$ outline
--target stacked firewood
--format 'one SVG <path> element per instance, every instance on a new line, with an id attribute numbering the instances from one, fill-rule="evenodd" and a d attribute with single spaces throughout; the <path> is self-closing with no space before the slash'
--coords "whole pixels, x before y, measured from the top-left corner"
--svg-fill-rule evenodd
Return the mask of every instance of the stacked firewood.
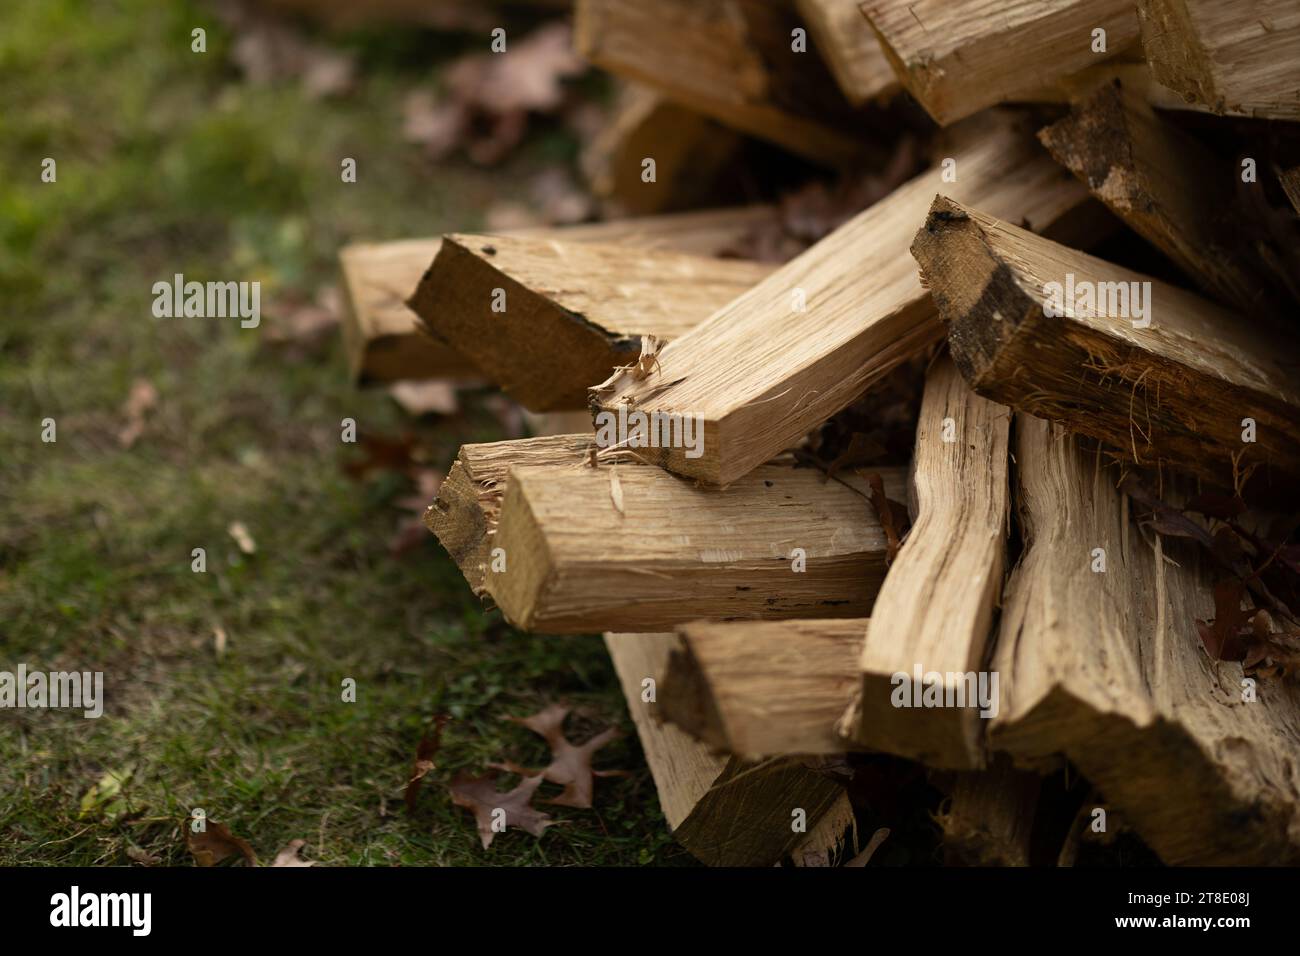
<path id="1" fill-rule="evenodd" d="M 635 87 L 584 162 L 607 205 L 636 215 L 592 224 L 347 247 L 341 255 L 352 306 L 348 347 L 356 377 L 488 379 L 531 412 L 553 413 L 537 438 L 463 446 L 425 520 L 476 592 L 520 630 L 604 634 L 674 834 L 702 859 L 717 864 L 817 863 L 851 857 L 853 768 L 875 753 L 923 765 L 947 799 L 937 818 L 949 851 L 970 863 L 1073 859 L 1079 830 L 1104 831 L 1108 809 L 1165 863 L 1271 863 L 1300 861 L 1300 543 L 1296 480 L 1300 473 L 1300 11 L 1291 0 L 866 0 L 577 0 L 573 35 L 582 56 Z M 862 183 L 860 210 L 812 236 L 782 202 L 710 210 L 704 183 L 736 175 L 733 161 L 753 139 Z M 1095 787 L 1054 837 L 1044 821 L 1043 781 L 1065 766 Z"/>

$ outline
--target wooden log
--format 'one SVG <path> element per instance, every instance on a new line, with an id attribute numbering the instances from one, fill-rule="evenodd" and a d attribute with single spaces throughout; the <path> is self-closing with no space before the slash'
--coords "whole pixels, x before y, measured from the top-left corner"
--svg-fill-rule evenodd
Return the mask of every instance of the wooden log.
<path id="1" fill-rule="evenodd" d="M 672 101 L 657 92 L 637 84 L 627 84 L 610 121 L 583 151 L 582 166 L 593 191 L 623 216 L 641 216 L 688 208 L 706 201 L 722 173 L 738 159 L 744 140 L 740 135 L 692 109 Z M 646 159 L 654 160 L 653 178 L 647 179 Z"/>
<path id="2" fill-rule="evenodd" d="M 673 340 L 774 271 L 773 265 L 640 249 L 619 243 L 563 242 L 550 238 L 512 236 L 448 235 L 409 303 L 433 335 L 473 361 L 492 380 L 526 408 L 537 411 L 584 407 L 589 387 L 609 377 L 614 367 L 636 363 L 645 334 L 663 341 Z"/>
<path id="3" fill-rule="evenodd" d="M 918 425 L 911 486 L 914 524 L 887 574 L 876 601 L 859 660 L 860 690 L 842 719 L 841 732 L 862 747 L 912 758 L 940 768 L 977 768 L 984 765 L 982 739 L 983 709 L 997 690 L 981 671 L 990 643 L 992 619 L 1002 586 L 1008 519 L 1008 454 L 1009 410 L 974 394 L 946 355 L 933 364 L 927 378 Z M 922 698 L 932 684 L 947 706 L 932 706 Z"/>
<path id="4" fill-rule="evenodd" d="M 659 794 L 660 806 L 676 840 L 703 862 L 718 866 L 768 866 L 790 854 L 800 865 L 817 865 L 816 861 L 837 855 L 845 828 L 852 825 L 852 814 L 842 787 L 796 760 L 779 759 L 756 765 L 711 754 L 706 747 L 677 728 L 659 721 L 655 700 L 645 700 L 646 681 L 657 681 L 678 641 L 673 633 L 607 633 L 604 637 Z M 806 813 L 807 833 L 799 833 L 792 828 L 793 811 L 801 809 Z"/>
<path id="5" fill-rule="evenodd" d="M 660 0 L 653 4 L 628 3 L 623 0 L 577 0 L 575 18 L 575 43 L 581 55 L 596 65 L 625 78 L 653 87 L 664 95 L 737 130 L 768 141 L 813 161 L 836 166 L 853 164 L 875 154 L 877 149 L 853 133 L 852 112 L 815 54 L 792 52 L 790 28 L 799 25 L 787 3 L 768 0 Z"/>
<path id="6" fill-rule="evenodd" d="M 1253 703 L 1244 701 L 1241 664 L 1209 660 L 1198 637 L 1196 620 L 1215 616 L 1210 580 L 1198 554 L 1173 539 L 1145 535 L 1130 524 L 1128 499 L 1117 490 L 1118 470 L 1059 427 L 1025 416 L 1016 417 L 1019 506 L 1026 546 L 1005 590 L 999 641 L 991 666 L 1001 673 L 1001 707 L 988 732 L 992 748 L 1010 753 L 1022 766 L 1041 766 L 1064 755 L 1132 822 L 1145 841 L 1170 865 L 1279 864 L 1300 861 L 1300 778 L 1294 758 L 1300 746 L 1300 687 L 1278 679 L 1259 683 Z"/>
<path id="7" fill-rule="evenodd" d="M 686 334 L 663 348 L 649 376 L 623 374 L 592 391 L 597 409 L 616 412 L 621 405 L 646 412 L 699 414 L 705 423 L 703 455 L 688 459 L 681 448 L 651 450 L 658 465 L 713 486 L 726 486 L 786 448 L 845 406 L 899 363 L 923 351 L 943 335 L 929 296 L 903 254 L 936 191 L 955 188 L 971 200 L 1000 208 L 1011 219 L 1028 221 L 1036 230 L 1062 224 L 1088 202 L 1085 189 L 1062 172 L 1025 132 L 989 122 L 990 132 L 951 157 L 958 182 L 944 184 L 942 168 L 931 169 L 866 210 Z"/>
<path id="8" fill-rule="evenodd" d="M 681 648 L 672 652 L 658 690 L 663 715 L 712 749 L 753 760 L 782 753 L 831 754 L 845 751 L 845 741 L 834 732 L 834 725 L 858 685 L 856 667 L 867 622 L 865 618 L 718 623 L 702 620 L 678 627 Z"/>
<path id="9" fill-rule="evenodd" d="M 1278 177 L 1286 195 L 1296 212 L 1300 214 L 1300 165 L 1288 169 L 1278 170 Z"/>
<path id="10" fill-rule="evenodd" d="M 1239 171 L 1235 163 L 1219 159 L 1197 140 L 1156 115 L 1143 97 L 1126 84 L 1108 83 L 1077 105 L 1067 117 L 1040 131 L 1039 137 L 1057 161 L 1071 170 L 1116 215 L 1165 254 L 1210 295 L 1247 313 L 1262 310 L 1277 316 L 1294 308 L 1294 281 L 1287 274 L 1300 274 L 1296 251 L 1270 239 L 1251 219 L 1234 194 Z"/>
<path id="11" fill-rule="evenodd" d="M 1138 0 L 1138 11 L 1143 47 L 1156 79 L 1188 100 L 1201 103 L 1218 113 L 1293 121 L 1300 120 L 1300 8 L 1291 0 Z"/>
<path id="12" fill-rule="evenodd" d="M 567 434 L 462 446 L 457 458 L 439 488 L 437 498 L 426 510 L 423 517 L 425 524 L 456 563 L 477 597 L 488 598 L 484 582 L 509 469 L 518 464 L 580 466 L 586 461 L 589 450 L 595 447 L 590 434 Z"/>
<path id="13" fill-rule="evenodd" d="M 986 108 L 1058 84 L 1061 80 L 1126 51 L 1140 35 L 1132 0 L 1046 0 L 1008 5 L 1000 0 L 866 0 L 861 6 L 902 83 L 937 122 L 945 126 Z M 1105 51 L 1095 51 L 1097 28 L 1105 31 Z"/>
<path id="14" fill-rule="evenodd" d="M 796 0 L 796 5 L 818 50 L 823 56 L 847 100 L 854 106 L 887 99 L 900 89 L 896 76 L 870 25 L 859 9 L 859 0 Z"/>
<path id="15" fill-rule="evenodd" d="M 1284 475 L 1300 475 L 1300 388 L 1294 379 L 1300 360 L 1290 343 L 1269 336 L 1249 321 L 1195 295 L 1049 241 L 940 196 L 912 249 L 948 327 L 951 351 L 966 380 L 981 395 L 1098 438 L 1139 464 L 1169 463 L 1231 488 L 1257 464 Z M 1056 305 L 1071 305 L 1071 315 L 1044 315 Z M 1252 419 L 1254 436 L 1244 430 Z"/>
<path id="16" fill-rule="evenodd" d="M 519 629 L 548 633 L 581 633 L 610 629 L 667 629 L 695 619 L 858 617 L 868 614 L 884 572 L 886 538 L 868 500 L 865 480 L 828 481 L 822 473 L 773 462 L 723 492 L 703 490 L 652 467 L 637 464 L 603 467 L 515 466 L 510 471 L 493 546 L 502 560 L 490 563 L 484 586 L 510 622 Z M 882 470 L 887 487 L 902 492 L 902 471 Z"/>
<path id="17" fill-rule="evenodd" d="M 479 374 L 470 361 L 446 344 L 432 338 L 418 328 L 416 317 L 404 301 L 437 251 L 440 241 L 433 238 L 381 243 L 354 243 L 341 249 L 339 255 L 349 306 L 343 317 L 342 329 L 350 373 L 356 384 L 430 378 L 475 378 Z"/>
<path id="18" fill-rule="evenodd" d="M 948 802 L 936 819 L 943 832 L 943 845 L 947 859 L 963 865 L 1024 867 L 1031 865 L 1031 846 L 1042 779 L 1037 773 L 1015 769 L 1010 760 L 1001 754 L 986 770 L 957 772 L 950 777 Z"/>
<path id="19" fill-rule="evenodd" d="M 339 254 L 351 308 L 344 320 L 344 343 L 354 380 L 362 383 L 445 377 L 467 379 L 480 377 L 469 360 L 427 334 L 406 302 L 442 246 L 440 237 L 347 245 Z M 771 206 L 755 205 L 542 229 L 519 230 L 511 235 L 551 236 L 568 241 L 620 243 L 648 250 L 669 250 L 698 255 L 715 256 L 742 242 L 753 230 L 770 227 L 778 215 Z"/>

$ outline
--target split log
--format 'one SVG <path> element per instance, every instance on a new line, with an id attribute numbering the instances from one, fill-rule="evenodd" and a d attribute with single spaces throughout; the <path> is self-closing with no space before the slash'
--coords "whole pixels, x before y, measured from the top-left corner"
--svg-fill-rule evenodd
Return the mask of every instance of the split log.
<path id="1" fill-rule="evenodd" d="M 1295 250 L 1269 239 L 1244 210 L 1235 193 L 1239 170 L 1234 163 L 1221 160 L 1194 138 L 1156 115 L 1146 101 L 1128 86 L 1112 82 L 1075 107 L 1069 116 L 1042 130 L 1038 136 L 1057 161 L 1068 168 L 1123 221 L 1159 249 L 1214 298 L 1246 312 L 1262 310 L 1277 316 L 1294 307 L 1300 263 Z"/>
<path id="2" fill-rule="evenodd" d="M 1300 166 L 1278 171 L 1278 177 L 1288 199 L 1297 212 L 1300 213 Z"/>
<path id="3" fill-rule="evenodd" d="M 767 0 L 663 0 L 650 4 L 611 0 L 577 0 L 574 43 L 582 56 L 603 69 L 645 85 L 734 129 L 773 143 L 816 162 L 839 166 L 860 162 L 877 151 L 862 138 L 847 131 L 855 128 L 852 111 L 815 54 L 792 52 L 790 30 L 799 24 L 788 5 Z"/>
<path id="4" fill-rule="evenodd" d="M 703 490 L 647 465 L 579 466 L 515 466 L 510 471 L 493 545 L 500 561 L 489 561 L 485 587 L 510 622 L 519 629 L 547 633 L 585 633 L 613 628 L 662 630 L 697 619 L 832 617 L 866 617 L 885 573 L 886 537 L 867 499 L 865 480 L 829 480 L 821 473 L 773 462 L 722 492 Z M 897 469 L 881 471 L 887 486 L 901 492 L 903 475 Z"/>
<path id="5" fill-rule="evenodd" d="M 678 628 L 681 648 L 672 652 L 659 687 L 663 715 L 714 750 L 750 759 L 782 754 L 828 754 L 844 752 L 846 744 L 834 731 L 834 725 L 858 685 L 856 664 L 867 624 L 866 618 L 723 623 L 696 621 Z"/>
<path id="6" fill-rule="evenodd" d="M 1202 103 L 1218 113 L 1292 121 L 1300 120 L 1300 7 L 1291 0 L 1138 0 L 1138 11 L 1143 46 L 1156 79 L 1188 100 Z"/>
<path id="7" fill-rule="evenodd" d="M 648 377 L 623 373 L 593 391 L 593 404 L 611 412 L 623 405 L 643 411 L 702 415 L 704 423 L 703 455 L 692 460 L 679 449 L 656 449 L 654 460 L 663 467 L 713 486 L 726 486 L 796 442 L 897 365 L 937 342 L 943 328 L 905 250 L 937 190 L 957 189 L 971 201 L 1001 208 L 1005 216 L 1040 229 L 1060 225 L 1089 202 L 1085 189 L 1069 177 L 1022 131 L 999 126 L 953 156 L 957 182 L 944 184 L 942 168 L 931 169 L 861 213 L 685 335 L 664 347 Z"/>
<path id="8" fill-rule="evenodd" d="M 796 0 L 797 9 L 805 21 L 812 38 L 850 104 L 857 106 L 889 98 L 900 88 L 895 74 L 870 25 L 859 9 L 859 0 Z"/>
<path id="9" fill-rule="evenodd" d="M 803 866 L 837 855 L 845 829 L 853 824 L 843 788 L 795 759 L 780 759 L 757 765 L 710 754 L 707 748 L 680 730 L 657 720 L 655 701 L 643 699 L 647 681 L 657 680 L 678 640 L 672 633 L 606 633 L 604 637 L 658 791 L 661 808 L 676 840 L 703 862 L 718 866 L 768 866 L 790 854 Z M 794 811 L 804 810 L 807 835 L 792 828 Z"/>
<path id="10" fill-rule="evenodd" d="M 1132 0 L 1047 0 L 1009 5 L 999 0 L 866 0 L 860 7 L 876 33 L 900 81 L 938 123 L 946 126 L 985 108 L 1051 87 L 1065 78 L 1126 51 L 1136 43 L 1140 31 Z M 1094 30 L 1104 30 L 1104 51 L 1094 50 L 1099 43 Z"/>
<path id="11" fill-rule="evenodd" d="M 435 501 L 425 510 L 423 521 L 456 563 L 477 597 L 484 599 L 488 597 L 484 582 L 510 467 L 519 464 L 579 466 L 584 463 L 595 444 L 591 434 L 568 434 L 488 443 L 464 445 L 440 487 Z"/>
<path id="12" fill-rule="evenodd" d="M 439 248 L 438 239 L 417 239 L 393 242 L 351 244 L 340 250 L 339 257 L 349 304 L 342 321 L 344 344 L 352 379 L 359 384 L 430 378 L 475 378 L 478 373 L 469 360 L 444 343 L 435 340 L 418 328 L 416 317 L 404 301 Z"/>
<path id="13" fill-rule="evenodd" d="M 582 166 L 594 193 L 610 203 L 622 215 L 647 215 L 685 208 L 705 202 L 723 172 L 738 159 L 744 138 L 715 121 L 652 90 L 630 83 L 623 91 L 613 117 L 582 153 Z M 646 159 L 654 159 L 654 177 L 647 181 L 644 165 Z"/>
<path id="14" fill-rule="evenodd" d="M 1138 463 L 1170 462 L 1222 486 L 1233 487 L 1257 464 L 1284 475 L 1300 475 L 1300 389 L 1295 380 L 1300 358 L 1287 342 L 1270 338 L 1249 321 L 1195 295 L 1052 242 L 940 196 L 912 249 L 949 329 L 950 349 L 967 382 L 981 395 L 1098 438 Z M 1072 315 L 1046 315 L 1049 305 L 1064 305 Z"/>
<path id="15" fill-rule="evenodd" d="M 1296 863 L 1300 855 L 1300 687 L 1278 679 L 1260 683 L 1255 701 L 1244 700 L 1241 664 L 1211 661 L 1199 641 L 1196 621 L 1214 616 L 1214 602 L 1199 554 L 1171 538 L 1145 536 L 1130 524 L 1128 499 L 1117 490 L 1118 471 L 1058 426 L 1020 415 L 1016 422 L 1019 504 L 1027 546 L 1005 589 L 1000 636 L 992 667 L 1001 673 L 1002 704 L 989 732 L 991 746 L 1032 767 L 1066 756 L 1134 825 L 1145 841 L 1168 863 L 1206 865 Z"/>
<path id="16" fill-rule="evenodd" d="M 406 302 L 442 246 L 439 237 L 376 243 L 357 243 L 341 249 L 340 260 L 351 307 L 344 324 L 345 347 L 354 379 L 362 383 L 431 378 L 477 378 L 479 373 L 469 360 L 427 334 Z M 569 241 L 621 243 L 647 250 L 671 250 L 687 254 L 715 256 L 743 242 L 752 231 L 770 226 L 778 216 L 771 206 L 756 205 L 543 229 L 518 230 L 510 235 L 547 236 Z"/>
<path id="17" fill-rule="evenodd" d="M 665 341 L 677 338 L 775 270 L 772 265 L 589 242 L 563 242 L 547 237 L 448 235 L 409 303 L 433 336 L 467 356 L 521 405 L 536 412 L 585 406 L 589 387 L 609 377 L 614 367 L 636 363 L 644 334 Z"/>
<path id="18" fill-rule="evenodd" d="M 974 394 L 945 355 L 934 364 L 927 378 L 918 425 L 912 477 L 912 508 L 916 520 L 881 586 L 860 655 L 860 690 L 841 722 L 841 732 L 863 747 L 912 758 L 936 767 L 973 768 L 984 766 L 980 690 L 997 691 L 982 673 L 1003 578 L 1008 518 L 1008 456 L 1009 410 Z M 941 706 L 931 706 L 921 691 L 932 683 L 941 696 Z"/>
<path id="19" fill-rule="evenodd" d="M 1015 769 L 1010 760 L 1001 755 L 984 770 L 959 772 L 952 775 L 949 790 L 949 801 L 937 821 L 943 831 L 943 843 L 946 855 L 955 862 L 971 866 L 1004 866 L 1023 867 L 1031 865 L 1031 846 L 1042 779 L 1037 773 Z"/>

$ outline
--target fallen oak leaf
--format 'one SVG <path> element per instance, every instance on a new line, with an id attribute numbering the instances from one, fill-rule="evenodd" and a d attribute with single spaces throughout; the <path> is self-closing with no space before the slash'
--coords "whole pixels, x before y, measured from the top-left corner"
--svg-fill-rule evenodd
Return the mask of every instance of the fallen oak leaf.
<path id="1" fill-rule="evenodd" d="M 558 797 L 544 801 L 556 805 L 590 809 L 594 790 L 594 777 L 623 775 L 623 771 L 594 771 L 590 764 L 596 751 L 620 735 L 618 728 L 608 728 L 580 745 L 573 745 L 563 733 L 563 722 L 571 709 L 561 704 L 553 704 L 526 718 L 506 718 L 526 727 L 545 739 L 552 752 L 552 762 L 539 772 L 548 782 L 559 784 L 565 789 Z"/>
<path id="2" fill-rule="evenodd" d="M 494 828 L 494 823 L 500 822 L 501 829 L 512 827 L 522 829 L 536 837 L 540 837 L 547 827 L 555 823 L 549 815 L 532 807 L 531 800 L 537 788 L 543 780 L 543 776 L 525 777 L 518 786 L 507 792 L 497 791 L 494 775 L 475 778 L 462 774 L 457 775 L 448 786 L 453 803 L 473 811 L 483 849 L 489 848 L 498 830 Z"/>
<path id="3" fill-rule="evenodd" d="M 404 799 L 408 812 L 413 811 L 420 784 L 423 778 L 435 767 L 434 758 L 440 748 L 443 729 L 451 719 L 449 714 L 440 714 L 434 719 L 417 746 L 416 757 L 411 776 L 407 783 Z"/>
<path id="4" fill-rule="evenodd" d="M 295 839 L 279 851 L 271 864 L 272 868 L 309 867 L 315 866 L 314 862 L 301 859 L 299 855 L 301 849 L 307 842 L 302 839 Z"/>
<path id="5" fill-rule="evenodd" d="M 885 533 L 887 548 L 886 561 L 887 565 L 892 564 L 901 548 L 902 540 L 909 528 L 907 509 L 899 503 L 893 501 L 886 496 L 881 476 L 877 473 L 870 473 L 867 477 L 871 490 L 869 501 Z"/>
<path id="6" fill-rule="evenodd" d="M 1246 646 L 1239 633 L 1247 624 L 1252 613 L 1241 608 L 1244 587 L 1241 581 L 1233 579 L 1225 579 L 1214 585 L 1215 616 L 1212 622 L 1197 621 L 1198 632 L 1207 651 L 1214 660 L 1241 661 L 1246 654 Z"/>
<path id="7" fill-rule="evenodd" d="M 233 856 L 240 855 L 248 866 L 257 866 L 257 858 L 251 846 L 243 839 L 234 835 L 225 825 L 209 820 L 205 820 L 205 830 L 196 833 L 192 830 L 187 819 L 183 824 L 186 845 L 199 867 L 211 867 Z"/>

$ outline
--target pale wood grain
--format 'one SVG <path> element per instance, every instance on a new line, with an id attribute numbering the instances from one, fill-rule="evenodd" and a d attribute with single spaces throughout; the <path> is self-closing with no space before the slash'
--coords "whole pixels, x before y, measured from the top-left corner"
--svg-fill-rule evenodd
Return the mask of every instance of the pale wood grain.
<path id="1" fill-rule="evenodd" d="M 947 125 L 991 106 L 1058 85 L 1064 79 L 1126 52 L 1138 40 L 1139 28 L 1132 0 L 866 0 L 860 8 L 877 34 L 901 82 L 939 124 Z M 1093 52 L 1093 29 L 1106 30 L 1106 53 Z"/>
<path id="2" fill-rule="evenodd" d="M 510 470 L 493 546 L 505 550 L 506 571 L 486 574 L 486 590 L 517 628 L 547 633 L 577 633 L 609 629 L 664 629 L 696 619 L 859 617 L 867 615 L 884 573 L 885 536 L 866 496 L 865 480 L 828 480 L 819 472 L 776 463 L 762 467 L 723 492 L 701 489 L 648 465 L 518 466 Z M 888 490 L 901 495 L 904 477 L 899 469 L 881 469 Z M 794 571 L 795 548 L 805 550 L 806 571 Z"/>
<path id="3" fill-rule="evenodd" d="M 1143 47 L 1156 79 L 1188 100 L 1202 104 L 1218 113 L 1294 121 L 1300 119 L 1300 6 L 1290 0 L 1139 0 L 1138 9 Z"/>
<path id="4" fill-rule="evenodd" d="M 641 351 L 642 335 L 652 335 L 664 342 L 677 337 L 773 272 L 773 265 L 637 248 L 627 244 L 561 241 L 550 237 L 490 235 L 448 235 L 409 303 L 431 334 L 466 356 L 495 383 L 526 408 L 537 411 L 585 407 L 588 388 L 609 377 L 614 367 L 634 363 Z M 492 311 L 501 294 L 505 311 Z"/>
<path id="5" fill-rule="evenodd" d="M 755 764 L 710 754 L 706 747 L 675 727 L 658 719 L 656 703 L 643 701 L 643 680 L 657 680 L 678 640 L 673 633 L 606 633 L 604 637 L 660 797 L 660 804 L 675 839 L 702 861 L 716 866 L 762 866 L 775 864 L 789 853 L 798 865 L 824 865 L 841 850 L 840 842 L 847 827 L 852 827 L 852 813 L 842 787 L 796 760 L 781 759 Z M 805 810 L 808 833 L 796 833 L 791 825 L 794 809 Z"/>
<path id="6" fill-rule="evenodd" d="M 963 374 L 979 394 L 1100 439 L 1120 454 L 1145 465 L 1164 461 L 1230 488 L 1249 466 L 1266 465 L 1284 475 L 1300 475 L 1300 389 L 1294 374 L 1300 363 L 1294 344 L 1201 297 L 1050 241 L 970 208 L 940 197 L 912 248 L 948 326 L 950 348 Z M 1064 317 L 1044 316 L 1045 284 L 1065 281 L 1068 273 L 1080 282 L 1150 282 L 1150 327 L 1136 327 L 1131 319 L 1080 306 Z M 1242 442 L 1242 421 L 1255 419 L 1257 442 Z"/>
<path id="7" fill-rule="evenodd" d="M 785 753 L 833 754 L 845 751 L 845 741 L 834 732 L 834 725 L 858 685 L 857 662 L 868 622 L 864 618 L 722 623 L 699 620 L 677 628 L 682 648 L 673 652 L 659 687 L 664 716 L 714 749 L 750 759 Z"/>
<path id="8" fill-rule="evenodd" d="M 860 656 L 861 686 L 841 725 L 841 731 L 863 747 L 890 752 L 942 768 L 978 768 L 984 764 L 980 707 L 972 700 L 964 707 L 895 707 L 896 673 L 912 677 L 917 666 L 923 674 L 962 675 L 981 671 L 990 642 L 992 617 L 1001 591 L 1007 538 L 1009 410 L 972 393 L 948 356 L 942 356 L 928 372 L 918 425 L 912 473 L 913 525 L 880 590 Z M 942 687 L 961 679 L 945 676 Z"/>
<path id="9" fill-rule="evenodd" d="M 991 119 L 973 144 L 955 152 L 957 183 L 944 183 L 941 168 L 929 170 L 857 216 L 661 351 L 658 366 L 645 379 L 623 374 L 593 392 L 593 400 L 605 411 L 624 405 L 641 410 L 700 414 L 705 422 L 705 443 L 701 457 L 688 460 L 680 449 L 651 450 L 660 466 L 715 486 L 725 486 L 793 444 L 901 362 L 919 353 L 939 339 L 943 329 L 906 251 L 936 192 L 953 189 L 975 203 L 1040 230 L 1067 222 L 1089 202 L 1085 189 L 1052 162 L 1027 132 Z M 807 311 L 794 311 L 795 290 L 803 291 Z"/>
<path id="10" fill-rule="evenodd" d="M 1133 823 L 1144 840 L 1169 864 L 1280 864 L 1300 860 L 1300 687 L 1282 680 L 1260 681 L 1257 702 L 1243 702 L 1241 664 L 1210 661 L 1198 638 L 1196 620 L 1214 617 L 1210 572 L 1194 549 L 1172 539 L 1142 533 L 1130 523 L 1128 499 L 1117 490 L 1118 472 L 1060 427 L 1026 416 L 1016 418 L 1019 506 L 1027 546 L 1005 590 L 999 641 L 992 666 L 1001 673 L 1002 702 L 989 734 L 991 745 L 1033 768 L 1064 754 Z M 1096 548 L 1105 549 L 1105 573 L 1092 572 Z"/>

